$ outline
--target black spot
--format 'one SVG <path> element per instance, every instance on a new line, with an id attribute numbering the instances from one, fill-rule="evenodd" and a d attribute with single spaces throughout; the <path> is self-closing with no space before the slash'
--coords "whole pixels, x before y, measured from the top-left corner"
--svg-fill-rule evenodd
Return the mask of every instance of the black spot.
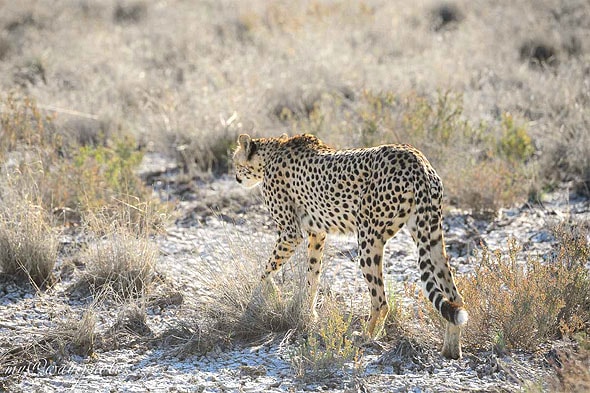
<path id="1" fill-rule="evenodd" d="M 377 295 L 376 289 L 374 288 L 372 288 L 371 291 L 371 295 L 374 297 L 378 296 Z"/>
<path id="2" fill-rule="evenodd" d="M 365 279 L 366 277 L 366 280 L 370 283 L 372 282 L 373 278 L 371 274 L 366 274 Z"/>
<path id="3" fill-rule="evenodd" d="M 374 256 L 374 262 L 375 266 L 379 266 L 379 265 L 381 261 L 381 255 L 378 255 L 378 254 Z"/>
<path id="4" fill-rule="evenodd" d="M 434 283 L 430 281 L 431 282 L 428 282 L 426 286 L 426 290 L 429 292 L 431 291 L 434 285 Z"/>

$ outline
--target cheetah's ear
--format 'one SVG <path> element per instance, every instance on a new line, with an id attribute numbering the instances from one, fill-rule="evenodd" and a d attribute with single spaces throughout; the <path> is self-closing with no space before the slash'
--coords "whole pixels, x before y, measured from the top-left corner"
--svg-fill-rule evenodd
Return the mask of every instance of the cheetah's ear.
<path id="1" fill-rule="evenodd" d="M 240 134 L 238 138 L 238 144 L 247 152 L 251 141 L 251 137 L 247 134 Z"/>
<path id="2" fill-rule="evenodd" d="M 249 161 L 257 150 L 257 146 L 255 142 L 253 141 L 249 135 L 245 134 L 241 134 L 238 138 L 238 142 L 240 146 L 244 151 L 246 154 L 246 159 Z"/>
<path id="3" fill-rule="evenodd" d="M 279 140 L 285 140 L 289 138 L 288 134 L 284 133 L 279 137 Z"/>

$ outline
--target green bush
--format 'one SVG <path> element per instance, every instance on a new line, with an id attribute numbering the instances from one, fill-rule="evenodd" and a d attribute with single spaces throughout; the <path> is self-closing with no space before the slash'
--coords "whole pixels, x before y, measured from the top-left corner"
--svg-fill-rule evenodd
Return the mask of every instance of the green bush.
<path id="1" fill-rule="evenodd" d="M 352 336 L 354 323 L 352 314 L 348 315 L 342 312 L 342 308 L 334 299 L 326 298 L 319 314 L 319 318 L 306 332 L 300 335 L 290 356 L 291 363 L 298 377 L 304 379 L 321 379 L 330 377 L 344 370 L 347 365 L 358 366 L 357 360 L 361 357 L 361 351 L 355 343 Z"/>

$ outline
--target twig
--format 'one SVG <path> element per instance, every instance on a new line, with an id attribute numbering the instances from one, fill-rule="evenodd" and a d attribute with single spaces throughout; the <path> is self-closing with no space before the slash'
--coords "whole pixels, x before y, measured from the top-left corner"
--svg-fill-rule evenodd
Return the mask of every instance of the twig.
<path id="1" fill-rule="evenodd" d="M 94 120 L 98 120 L 99 116 L 78 111 L 69 109 L 56 107 L 51 105 L 46 105 L 38 104 L 37 107 L 42 110 L 65 114 L 80 117 Z"/>

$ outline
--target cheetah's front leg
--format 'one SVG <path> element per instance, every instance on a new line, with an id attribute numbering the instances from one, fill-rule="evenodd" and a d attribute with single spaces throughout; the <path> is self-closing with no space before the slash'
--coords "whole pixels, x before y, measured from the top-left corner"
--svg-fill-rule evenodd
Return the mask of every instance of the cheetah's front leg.
<path id="1" fill-rule="evenodd" d="M 317 317 L 315 306 L 317 297 L 318 281 L 321 269 L 321 264 L 326 236 L 326 233 L 321 232 L 319 233 L 310 233 L 308 239 L 308 259 L 307 278 L 307 282 L 309 289 L 309 296 L 310 308 L 314 317 Z"/>
<path id="2" fill-rule="evenodd" d="M 300 233 L 288 231 L 279 232 L 279 237 L 276 242 L 272 253 L 266 265 L 265 270 L 261 277 L 263 282 L 271 285 L 274 290 L 278 293 L 278 289 L 271 276 L 278 271 L 281 267 L 293 254 L 296 248 L 302 242 L 302 237 Z"/>

